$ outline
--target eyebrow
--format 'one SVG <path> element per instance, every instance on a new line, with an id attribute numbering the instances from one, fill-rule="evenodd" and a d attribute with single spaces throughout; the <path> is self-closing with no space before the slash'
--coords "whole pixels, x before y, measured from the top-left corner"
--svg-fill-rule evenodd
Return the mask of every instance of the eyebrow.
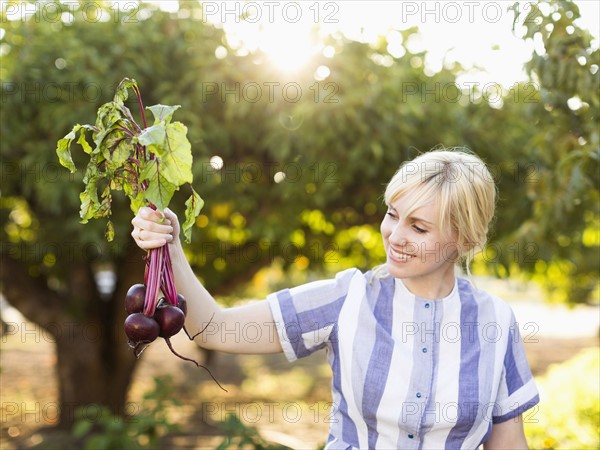
<path id="1" fill-rule="evenodd" d="M 434 223 L 431 222 L 419 217 L 411 216 L 407 218 L 413 221 L 416 221 L 421 222 L 425 224 L 427 224 L 431 226 L 434 226 Z M 388 209 L 392 210 L 397 213 L 397 210 L 391 205 L 387 205 Z"/>
<path id="2" fill-rule="evenodd" d="M 432 226 L 434 225 L 433 223 L 428 221 L 421 218 L 412 216 L 409 219 L 427 224 Z"/>

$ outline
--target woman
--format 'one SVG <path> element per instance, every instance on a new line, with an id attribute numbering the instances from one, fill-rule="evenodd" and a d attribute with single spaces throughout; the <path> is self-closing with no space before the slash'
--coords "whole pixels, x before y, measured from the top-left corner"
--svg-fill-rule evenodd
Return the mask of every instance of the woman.
<path id="1" fill-rule="evenodd" d="M 142 207 L 133 221 L 132 235 L 140 248 L 148 250 L 169 243 L 177 288 L 188 300 L 187 326 L 192 333 L 201 330 L 208 321 L 229 330 L 249 324 L 262 327 L 260 338 L 247 343 L 233 335 L 219 332 L 198 336 L 198 344 L 205 348 L 238 353 L 265 353 L 284 352 L 290 362 L 325 347 L 333 373 L 332 396 L 334 411 L 326 449 L 370 448 L 399 449 L 450 448 L 521 449 L 527 448 L 521 415 L 538 403 L 539 398 L 511 308 L 500 299 L 475 287 L 468 279 L 456 276 L 456 266 L 462 262 L 467 268 L 474 255 L 483 248 L 494 213 L 496 189 L 489 171 L 479 158 L 463 150 L 434 150 L 402 165 L 386 187 L 385 200 L 388 210 L 380 225 L 387 262 L 365 273 L 353 268 L 338 273 L 334 279 L 314 282 L 271 294 L 266 300 L 239 307 L 222 309 L 199 282 L 187 262 L 180 243 L 178 218 L 169 210 L 164 214 Z"/>

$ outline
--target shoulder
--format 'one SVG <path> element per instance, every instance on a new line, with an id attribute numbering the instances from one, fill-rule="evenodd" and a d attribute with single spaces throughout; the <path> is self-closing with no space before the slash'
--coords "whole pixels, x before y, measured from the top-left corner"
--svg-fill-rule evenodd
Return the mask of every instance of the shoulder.
<path id="1" fill-rule="evenodd" d="M 495 321 L 500 324 L 506 324 L 510 325 L 514 320 L 514 313 L 510 304 L 500 297 L 493 293 L 479 288 L 469 280 L 464 278 L 458 278 L 459 293 L 467 292 L 472 296 L 474 301 L 478 308 L 480 317 Z"/>
<path id="2" fill-rule="evenodd" d="M 361 302 L 366 299 L 371 303 L 376 298 L 383 292 L 389 293 L 393 294 L 395 284 L 393 276 L 383 276 L 372 270 L 364 271 L 354 267 L 337 272 L 332 278 L 312 282 L 297 288 L 292 289 L 294 296 L 304 292 L 314 293 L 318 291 L 320 295 L 338 299 L 343 299 L 343 301 Z"/>
<path id="3" fill-rule="evenodd" d="M 368 273 L 363 272 L 357 268 L 347 268 L 336 273 L 332 277 L 310 283 L 308 285 L 319 285 L 328 287 L 334 289 L 347 289 L 352 283 L 361 282 L 368 282 Z"/>
<path id="4" fill-rule="evenodd" d="M 314 302 L 317 298 L 322 300 L 324 299 L 335 300 L 346 296 L 350 288 L 351 284 L 356 282 L 356 280 L 363 280 L 365 276 L 359 269 L 353 268 L 342 270 L 329 277 L 311 281 L 288 289 L 284 289 L 270 295 L 270 297 L 276 296 L 285 297 L 301 302 Z"/>
<path id="5" fill-rule="evenodd" d="M 351 284 L 359 284 L 367 286 L 376 283 L 381 283 L 377 276 L 375 276 L 371 270 L 367 271 L 363 271 L 354 267 L 339 271 L 331 278 L 315 282 L 327 285 L 344 286 L 348 287 Z"/>

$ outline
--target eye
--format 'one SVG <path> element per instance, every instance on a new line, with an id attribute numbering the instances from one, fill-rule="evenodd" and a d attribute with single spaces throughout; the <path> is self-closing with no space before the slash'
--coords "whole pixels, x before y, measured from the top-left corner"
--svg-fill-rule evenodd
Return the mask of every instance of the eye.
<path id="1" fill-rule="evenodd" d="M 413 229 L 418 233 L 420 234 L 424 234 L 428 232 L 428 230 L 421 228 L 415 225 L 413 225 Z"/>
<path id="2" fill-rule="evenodd" d="M 390 210 L 389 209 L 386 213 L 386 215 L 394 219 L 396 219 L 397 218 L 395 214 Z"/>

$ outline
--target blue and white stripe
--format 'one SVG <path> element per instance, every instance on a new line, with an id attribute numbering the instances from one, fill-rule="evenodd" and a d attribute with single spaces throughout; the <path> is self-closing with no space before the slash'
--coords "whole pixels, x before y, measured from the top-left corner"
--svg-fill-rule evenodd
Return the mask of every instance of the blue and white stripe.
<path id="1" fill-rule="evenodd" d="M 337 274 L 334 279 L 310 283 L 269 295 L 268 299 L 285 354 L 290 361 L 306 356 L 319 349 L 327 348 L 332 372 L 332 399 L 335 410 L 326 449 L 367 448 L 371 449 L 476 448 L 488 437 L 492 424 L 508 420 L 534 406 L 539 400 L 537 389 L 529 368 L 515 318 L 510 307 L 497 297 L 475 289 L 468 281 L 458 278 L 452 292 L 445 298 L 434 301 L 417 297 L 408 291 L 401 280 L 390 277 L 378 278 L 353 268 Z"/>

